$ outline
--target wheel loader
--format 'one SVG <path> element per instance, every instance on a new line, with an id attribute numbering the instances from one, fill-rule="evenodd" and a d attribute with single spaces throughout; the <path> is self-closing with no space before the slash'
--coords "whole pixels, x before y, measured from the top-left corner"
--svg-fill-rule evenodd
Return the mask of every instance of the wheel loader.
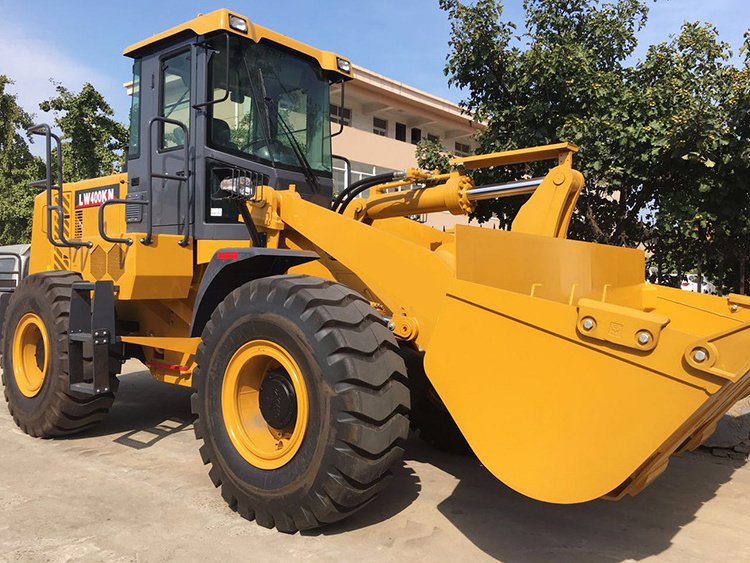
<path id="1" fill-rule="evenodd" d="M 576 146 L 564 143 L 454 159 L 447 173 L 412 168 L 355 182 L 334 198 L 331 162 L 330 88 L 352 79 L 351 62 L 256 25 L 239 14 L 219 9 L 127 48 L 134 70 L 127 173 L 64 184 L 59 138 L 44 124 L 30 130 L 46 139 L 47 167 L 34 208 L 29 274 L 16 288 L 4 314 L 2 352 L 4 393 L 14 420 L 28 435 L 47 438 L 83 431 L 103 419 L 116 397 L 119 367 L 128 358 L 140 359 L 158 381 L 191 387 L 196 436 L 211 479 L 233 510 L 265 527 L 292 532 L 332 523 L 364 507 L 383 489 L 402 454 L 410 423 L 439 441 L 455 430 L 497 479 L 534 500 L 566 504 L 637 494 L 665 470 L 670 456 L 699 446 L 734 402 L 750 393 L 750 298 L 743 296 L 713 297 L 645 283 L 645 252 L 566 239 L 568 226 L 585 179 L 572 165 Z M 462 226 L 443 232 L 408 218 L 429 213 L 469 214 L 483 198 L 527 197 L 508 231 Z M 543 162 L 546 175 L 490 185 L 474 185 L 472 171 Z"/>

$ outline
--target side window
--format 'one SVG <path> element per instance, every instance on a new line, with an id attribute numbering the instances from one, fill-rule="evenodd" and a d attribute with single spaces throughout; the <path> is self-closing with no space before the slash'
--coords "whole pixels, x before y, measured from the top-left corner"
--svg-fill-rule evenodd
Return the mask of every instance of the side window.
<path id="1" fill-rule="evenodd" d="M 191 101 L 191 60 L 189 50 L 162 61 L 161 78 L 161 116 L 182 122 L 189 128 Z M 161 150 L 184 146 L 185 141 L 182 129 L 175 125 L 162 123 L 160 129 L 160 146 Z"/>
<path id="2" fill-rule="evenodd" d="M 130 130 L 128 154 L 129 158 L 138 158 L 140 151 L 140 125 L 141 71 L 141 59 L 134 61 L 133 70 L 132 99 L 131 103 L 130 120 Z"/>
<path id="3" fill-rule="evenodd" d="M 15 287 L 16 273 L 16 269 L 18 265 L 16 257 L 4 257 L 0 259 L 0 287 Z"/>
<path id="4" fill-rule="evenodd" d="M 388 126 L 388 121 L 382 118 L 374 117 L 373 120 L 373 133 L 380 136 L 387 136 Z"/>
<path id="5" fill-rule="evenodd" d="M 406 125 L 402 123 L 396 123 L 395 132 L 395 137 L 397 140 L 405 142 L 406 140 Z"/>

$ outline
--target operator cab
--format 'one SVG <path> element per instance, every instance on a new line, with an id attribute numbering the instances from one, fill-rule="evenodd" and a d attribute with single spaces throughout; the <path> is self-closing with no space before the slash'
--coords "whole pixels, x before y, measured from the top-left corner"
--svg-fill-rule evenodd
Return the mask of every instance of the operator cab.
<path id="1" fill-rule="evenodd" d="M 255 185 L 268 185 L 280 191 L 294 185 L 303 198 L 328 207 L 333 193 L 329 85 L 351 79 L 350 62 L 334 54 L 315 49 L 250 23 L 247 19 L 220 9 L 128 48 L 124 53 L 134 59 L 134 70 L 128 163 L 128 199 L 150 201 L 152 205 L 126 205 L 127 232 L 141 232 L 150 212 L 155 233 L 191 235 L 197 239 L 247 239 L 247 230 L 240 220 L 238 205 L 219 188 L 223 179 L 241 177 Z"/>

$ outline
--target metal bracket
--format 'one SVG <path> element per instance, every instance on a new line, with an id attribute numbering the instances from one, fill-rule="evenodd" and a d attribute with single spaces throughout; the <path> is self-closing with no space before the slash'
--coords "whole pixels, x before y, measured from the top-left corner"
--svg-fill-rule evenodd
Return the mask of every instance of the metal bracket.
<path id="1" fill-rule="evenodd" d="M 670 322 L 669 318 L 658 314 L 642 312 L 629 308 L 588 299 L 580 299 L 578 303 L 578 312 L 577 327 L 578 333 L 582 336 L 606 341 L 640 351 L 651 351 L 656 347 L 661 332 Z"/>

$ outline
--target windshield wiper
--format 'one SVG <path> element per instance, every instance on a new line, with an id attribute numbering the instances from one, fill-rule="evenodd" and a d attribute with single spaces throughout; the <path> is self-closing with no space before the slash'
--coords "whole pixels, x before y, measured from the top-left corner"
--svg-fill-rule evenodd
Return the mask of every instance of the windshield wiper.
<path id="1" fill-rule="evenodd" d="M 261 127 L 271 162 L 275 165 L 275 159 L 273 153 L 271 141 L 271 131 L 270 122 L 267 107 L 265 113 L 262 109 L 263 107 L 259 102 L 259 97 L 256 91 L 255 84 L 245 52 L 242 52 L 242 58 L 248 78 L 249 85 L 252 92 L 252 102 L 263 120 L 263 124 Z M 262 74 L 259 69 L 262 92 L 262 98 L 265 99 L 265 86 Z M 248 138 L 250 133 L 250 129 L 248 129 Z"/>
<path id="2" fill-rule="evenodd" d="M 319 182 L 310 163 L 295 136 L 291 128 L 281 114 L 271 98 L 265 98 L 266 105 L 274 110 L 277 120 L 282 126 L 282 130 L 289 141 L 291 147 L 301 166 L 307 180 L 310 184 L 312 189 L 318 194 L 321 190 Z"/>

